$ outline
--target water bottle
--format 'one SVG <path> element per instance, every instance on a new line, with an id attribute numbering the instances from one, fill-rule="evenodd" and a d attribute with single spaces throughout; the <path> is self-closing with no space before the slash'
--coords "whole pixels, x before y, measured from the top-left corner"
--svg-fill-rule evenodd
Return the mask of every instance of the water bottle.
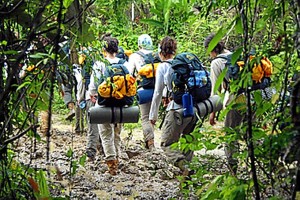
<path id="1" fill-rule="evenodd" d="M 183 117 L 189 117 L 194 116 L 193 102 L 193 98 L 191 94 L 187 93 L 185 93 L 182 97 L 183 113 Z"/>

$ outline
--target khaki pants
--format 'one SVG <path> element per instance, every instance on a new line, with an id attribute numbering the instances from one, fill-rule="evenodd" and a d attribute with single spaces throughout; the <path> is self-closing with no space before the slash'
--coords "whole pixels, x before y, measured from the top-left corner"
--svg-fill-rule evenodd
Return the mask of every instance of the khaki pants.
<path id="1" fill-rule="evenodd" d="M 149 116 L 151 106 L 151 102 L 143 104 L 141 104 L 139 105 L 141 116 L 142 129 L 143 129 L 144 140 L 145 142 L 149 140 L 154 139 L 154 128 L 152 124 L 150 123 Z"/>
<path id="2" fill-rule="evenodd" d="M 183 118 L 183 121 L 181 125 L 179 125 L 174 121 L 176 121 L 174 115 L 174 110 L 171 110 L 167 112 L 163 126 L 163 130 L 161 138 L 161 146 L 164 151 L 166 155 L 169 159 L 171 163 L 174 163 L 178 161 L 183 159 L 190 162 L 193 156 L 193 151 L 189 151 L 185 153 L 184 153 L 179 150 L 172 150 L 170 146 L 174 143 L 178 142 L 180 138 L 181 137 L 185 135 L 189 134 L 194 130 L 197 120 L 196 116 L 185 118 Z"/>
<path id="3" fill-rule="evenodd" d="M 86 114 L 87 120 L 88 131 L 87 136 L 87 146 L 86 153 L 87 151 L 88 155 L 95 156 L 97 151 L 97 147 L 98 145 L 102 145 L 101 142 L 100 134 L 98 128 L 98 124 L 93 124 L 89 123 L 89 121 L 88 114 L 87 114 Z M 91 100 L 87 100 L 86 108 L 86 112 L 87 113 L 89 109 L 95 105 Z"/>
<path id="4" fill-rule="evenodd" d="M 229 166 L 235 168 L 237 167 L 238 162 L 237 158 L 234 158 L 233 155 L 238 152 L 239 148 L 238 141 L 233 141 L 225 145 L 225 152 L 228 162 Z M 225 120 L 225 127 L 233 128 L 233 129 L 240 125 L 243 122 L 244 118 L 237 110 L 229 110 L 227 114 Z M 227 135 L 231 133 L 226 133 Z"/>
<path id="5" fill-rule="evenodd" d="M 118 158 L 121 152 L 121 142 L 120 133 L 122 128 L 122 124 L 99 124 L 98 126 L 102 143 L 103 150 L 105 155 L 105 160 L 114 160 Z"/>

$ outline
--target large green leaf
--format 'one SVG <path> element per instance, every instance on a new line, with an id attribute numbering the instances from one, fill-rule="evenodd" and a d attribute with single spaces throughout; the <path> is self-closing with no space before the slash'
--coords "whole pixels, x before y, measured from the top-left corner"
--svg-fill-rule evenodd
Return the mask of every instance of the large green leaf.
<path id="1" fill-rule="evenodd" d="M 213 50 L 216 46 L 221 40 L 224 36 L 226 33 L 226 28 L 225 30 L 222 26 L 215 35 L 214 37 L 209 44 L 208 48 L 207 49 L 207 53 L 209 53 L 213 51 Z"/>
<path id="2" fill-rule="evenodd" d="M 141 19 L 140 22 L 151 25 L 152 26 L 160 27 L 163 28 L 164 27 L 162 22 L 156 20 L 150 19 Z"/>

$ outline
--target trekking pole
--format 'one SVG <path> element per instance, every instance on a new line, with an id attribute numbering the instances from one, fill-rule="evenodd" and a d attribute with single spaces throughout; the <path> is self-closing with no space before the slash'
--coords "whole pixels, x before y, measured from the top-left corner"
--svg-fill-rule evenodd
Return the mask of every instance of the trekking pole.
<path id="1" fill-rule="evenodd" d="M 166 114 L 166 107 L 164 107 L 162 112 L 162 116 L 163 114 L 162 120 L 159 126 L 159 129 L 161 129 L 165 120 Z"/>

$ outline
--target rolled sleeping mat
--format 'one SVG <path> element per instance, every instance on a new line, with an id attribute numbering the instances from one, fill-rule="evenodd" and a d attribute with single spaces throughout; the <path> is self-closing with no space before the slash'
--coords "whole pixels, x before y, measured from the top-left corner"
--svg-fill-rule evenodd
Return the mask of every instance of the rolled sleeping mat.
<path id="1" fill-rule="evenodd" d="M 152 101 L 153 93 L 154 93 L 154 89 L 145 89 L 141 88 L 137 90 L 137 99 L 139 104 L 144 104 Z"/>
<path id="2" fill-rule="evenodd" d="M 106 107 L 97 105 L 89 109 L 88 113 L 89 117 L 89 120 L 91 124 L 97 124 L 116 123 L 137 123 L 139 119 L 139 108 L 138 106 L 120 107 Z"/>
<path id="3" fill-rule="evenodd" d="M 209 98 L 208 99 L 197 104 L 198 108 L 198 110 L 194 105 L 194 113 L 196 113 L 201 117 L 203 117 L 209 114 L 209 113 L 216 112 L 222 110 L 223 106 L 223 104 L 220 96 L 216 95 L 214 95 Z M 181 125 L 183 122 L 183 117 L 184 119 L 183 112 L 183 108 L 179 108 L 181 109 L 175 110 L 174 114 L 175 120 L 178 125 Z"/>

